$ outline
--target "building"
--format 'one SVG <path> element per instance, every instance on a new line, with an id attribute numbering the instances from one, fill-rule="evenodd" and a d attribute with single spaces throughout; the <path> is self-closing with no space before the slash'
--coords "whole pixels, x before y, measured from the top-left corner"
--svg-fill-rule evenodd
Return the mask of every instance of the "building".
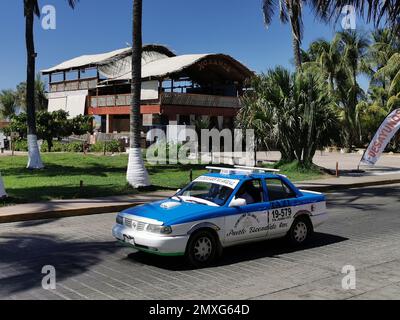
<path id="1" fill-rule="evenodd" d="M 7 128 L 10 124 L 10 121 L 6 120 L 0 120 L 0 131 L 3 129 Z"/>
<path id="2" fill-rule="evenodd" d="M 142 102 L 141 109 L 143 132 L 155 127 L 163 127 L 174 124 L 183 125 L 194 125 L 198 119 L 203 119 L 212 128 L 232 128 L 234 118 L 240 107 L 240 100 L 246 80 L 253 76 L 253 72 L 238 61 L 227 55 L 221 54 L 200 54 L 176 55 L 166 47 L 158 45 L 147 45 L 143 47 L 142 62 Z M 64 62 L 50 69 L 42 70 L 42 74 L 49 76 L 49 111 L 62 110 L 68 111 L 71 117 L 81 114 L 94 115 L 100 131 L 106 133 L 120 133 L 129 132 L 129 119 L 131 99 L 131 47 L 107 53 L 81 56 Z"/>

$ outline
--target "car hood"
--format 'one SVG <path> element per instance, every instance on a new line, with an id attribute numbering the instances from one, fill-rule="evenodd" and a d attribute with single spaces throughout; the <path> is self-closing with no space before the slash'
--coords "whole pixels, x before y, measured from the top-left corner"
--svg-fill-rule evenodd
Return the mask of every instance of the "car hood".
<path id="1" fill-rule="evenodd" d="M 126 215 L 132 215 L 149 219 L 156 220 L 163 223 L 165 225 L 172 225 L 190 222 L 218 216 L 222 209 L 221 207 L 214 207 L 206 205 L 183 202 L 170 199 L 166 200 L 155 202 L 131 208 L 121 212 Z"/>

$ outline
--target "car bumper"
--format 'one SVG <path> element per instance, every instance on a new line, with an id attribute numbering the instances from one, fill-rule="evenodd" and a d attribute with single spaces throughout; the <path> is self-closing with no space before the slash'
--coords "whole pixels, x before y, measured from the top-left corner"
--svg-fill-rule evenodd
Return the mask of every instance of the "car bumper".
<path id="1" fill-rule="evenodd" d="M 189 236 L 163 236 L 146 232 L 138 232 L 126 227 L 122 225 L 115 225 L 112 231 L 113 236 L 119 241 L 126 245 L 134 248 L 138 250 L 154 254 L 166 256 L 181 256 L 185 254 L 187 242 L 188 242 Z"/>
<path id="2" fill-rule="evenodd" d="M 311 216 L 311 219 L 314 229 L 318 227 L 324 223 L 328 220 L 328 213 L 324 213 L 320 214 Z"/>

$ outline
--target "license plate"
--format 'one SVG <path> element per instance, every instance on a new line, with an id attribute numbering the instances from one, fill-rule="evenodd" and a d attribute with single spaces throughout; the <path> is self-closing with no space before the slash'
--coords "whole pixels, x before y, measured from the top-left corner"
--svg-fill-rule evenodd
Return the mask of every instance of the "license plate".
<path id="1" fill-rule="evenodd" d="M 135 245 L 135 241 L 133 237 L 131 237 L 124 235 L 124 242 L 125 242 L 131 245 Z"/>

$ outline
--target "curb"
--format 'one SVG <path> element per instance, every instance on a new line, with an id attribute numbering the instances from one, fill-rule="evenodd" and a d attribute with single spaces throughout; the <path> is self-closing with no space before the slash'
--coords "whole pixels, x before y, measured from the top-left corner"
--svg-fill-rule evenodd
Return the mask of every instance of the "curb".
<path id="1" fill-rule="evenodd" d="M 126 203 L 100 207 L 91 207 L 75 209 L 66 209 L 47 211 L 4 215 L 0 216 L 0 224 L 48 219 L 55 219 L 60 218 L 84 216 L 108 213 L 121 211 L 150 202 L 151 201 L 137 201 L 139 202 Z M 350 189 L 397 184 L 400 183 L 400 179 L 394 179 L 392 180 L 376 181 L 347 184 L 327 185 L 315 186 L 299 183 L 298 188 L 318 192 L 325 192 L 340 191 L 346 189 Z M 152 201 L 156 201 L 156 199 L 152 199 Z"/>
<path id="2" fill-rule="evenodd" d="M 136 202 L 129 204 L 112 205 L 108 206 L 100 207 L 90 207 L 86 208 L 57 210 L 37 212 L 31 212 L 27 213 L 15 214 L 4 215 L 0 216 L 0 224 L 29 221 L 49 219 L 53 219 L 71 217 L 83 216 L 100 214 L 113 212 L 117 212 L 140 205 L 147 203 L 144 201 L 142 202 Z"/>

